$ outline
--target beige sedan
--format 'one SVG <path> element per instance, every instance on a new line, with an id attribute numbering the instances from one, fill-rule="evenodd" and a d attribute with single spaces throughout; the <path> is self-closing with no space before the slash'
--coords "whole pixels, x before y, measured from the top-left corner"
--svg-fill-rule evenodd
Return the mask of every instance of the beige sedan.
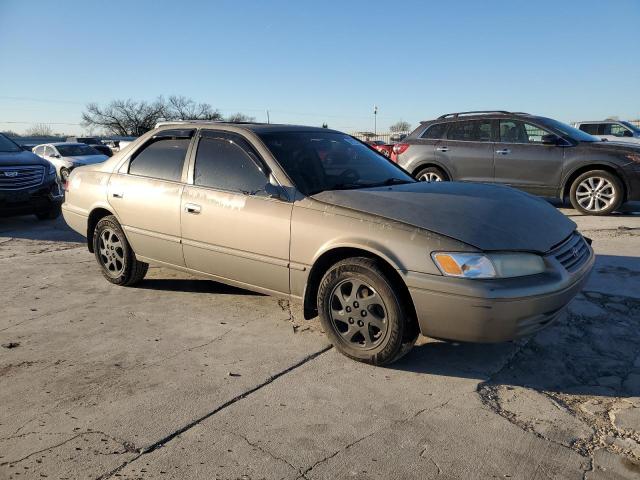
<path id="1" fill-rule="evenodd" d="M 74 169 L 69 179 L 63 213 L 68 225 L 87 237 L 89 250 L 94 253 L 106 279 L 117 285 L 131 285 L 142 280 L 150 263 L 207 276 L 214 280 L 268 294 L 302 300 L 307 319 L 318 315 L 333 345 L 351 358 L 375 364 L 391 363 L 409 350 L 419 334 L 460 341 L 497 342 L 529 334 L 559 318 L 570 300 L 582 289 L 595 259 L 588 241 L 575 230 L 575 224 L 542 200 L 503 186 L 448 182 L 428 183 L 415 181 L 406 172 L 359 141 L 343 133 L 327 129 L 279 125 L 180 122 L 160 125 L 103 163 Z"/>

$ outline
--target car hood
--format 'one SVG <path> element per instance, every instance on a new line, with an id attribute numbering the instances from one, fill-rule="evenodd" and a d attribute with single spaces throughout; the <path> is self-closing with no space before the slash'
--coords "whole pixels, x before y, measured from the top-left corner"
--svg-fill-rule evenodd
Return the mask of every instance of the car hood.
<path id="1" fill-rule="evenodd" d="M 73 156 L 63 157 L 63 160 L 69 161 L 75 163 L 73 164 L 86 165 L 93 164 L 102 162 L 109 158 L 105 155 L 87 155 L 83 156 Z"/>
<path id="2" fill-rule="evenodd" d="M 603 141 L 601 142 L 581 142 L 579 146 L 597 152 L 619 154 L 640 154 L 640 145 L 630 142 L 608 141 Z"/>
<path id="3" fill-rule="evenodd" d="M 576 229 L 576 224 L 544 200 L 508 187 L 493 185 L 456 182 L 421 182 L 388 187 L 327 191 L 316 194 L 312 198 L 324 203 L 355 210 L 401 222 L 447 236 L 485 251 L 512 250 L 544 253 L 567 238 Z"/>
<path id="4" fill-rule="evenodd" d="M 4 166 L 27 165 L 33 165 L 48 166 L 49 162 L 28 151 L 23 151 L 16 152 L 0 152 L 0 168 Z"/>

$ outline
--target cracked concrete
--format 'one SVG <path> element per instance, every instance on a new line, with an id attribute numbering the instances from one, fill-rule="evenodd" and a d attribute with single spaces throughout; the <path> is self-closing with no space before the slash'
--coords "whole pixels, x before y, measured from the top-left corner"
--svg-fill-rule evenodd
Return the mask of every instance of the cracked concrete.
<path id="1" fill-rule="evenodd" d="M 303 321 L 300 304 L 231 288 L 155 267 L 140 288 L 122 289 L 105 283 L 79 238 L 58 221 L 38 223 L 26 217 L 0 221 L 0 269 L 11 274 L 0 277 L 0 287 L 7 300 L 0 316 L 0 343 L 18 343 L 18 347 L 0 351 L 0 478 L 177 478 L 230 479 L 551 478 L 573 479 L 638 478 L 640 473 L 640 261 L 638 257 L 640 216 L 617 215 L 603 218 L 571 216 L 593 239 L 599 258 L 587 289 L 571 305 L 566 319 L 530 338 L 499 345 L 454 344 L 421 338 L 413 352 L 390 368 L 377 368 L 349 361 L 327 346 L 317 321 Z"/>

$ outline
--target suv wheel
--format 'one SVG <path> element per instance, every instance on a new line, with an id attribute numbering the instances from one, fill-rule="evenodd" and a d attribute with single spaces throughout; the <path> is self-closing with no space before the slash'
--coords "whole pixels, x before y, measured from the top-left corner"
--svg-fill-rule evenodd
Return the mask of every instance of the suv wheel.
<path id="1" fill-rule="evenodd" d="M 117 219 L 113 216 L 106 216 L 97 223 L 94 233 L 93 239 L 95 255 L 104 276 L 111 283 L 127 286 L 137 283 L 143 279 L 148 269 L 148 264 L 137 260 L 135 254 L 131 248 Z"/>
<path id="2" fill-rule="evenodd" d="M 606 171 L 600 170 L 594 170 L 584 173 L 576 178 L 571 186 L 570 193 L 570 201 L 574 208 L 585 214 L 594 215 L 605 215 L 610 213 L 619 208 L 622 203 L 623 197 L 623 187 L 618 177 Z"/>
<path id="3" fill-rule="evenodd" d="M 431 182 L 436 182 L 447 181 L 448 179 L 445 173 L 440 169 L 436 167 L 426 167 L 428 168 L 421 169 L 415 176 L 416 179 L 420 181 Z"/>
<path id="4" fill-rule="evenodd" d="M 400 293 L 396 291 L 376 261 L 368 258 L 357 257 L 343 260 L 335 264 L 323 277 L 318 292 L 318 309 L 322 326 L 333 345 L 343 354 L 353 359 L 367 363 L 378 365 L 388 364 L 400 358 L 412 348 L 418 336 L 417 323 L 410 316 Z"/>

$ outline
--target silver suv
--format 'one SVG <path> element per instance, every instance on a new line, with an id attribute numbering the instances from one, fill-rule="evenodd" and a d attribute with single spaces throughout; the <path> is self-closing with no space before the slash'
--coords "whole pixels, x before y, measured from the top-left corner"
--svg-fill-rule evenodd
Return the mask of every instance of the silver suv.
<path id="1" fill-rule="evenodd" d="M 606 120 L 604 121 L 594 121 L 578 122 L 574 124 L 575 127 L 587 133 L 609 141 L 638 144 L 640 147 L 640 127 L 630 122 L 614 120 Z"/>
<path id="2" fill-rule="evenodd" d="M 627 200 L 640 200 L 640 147 L 604 142 L 600 139 L 556 120 L 528 114 L 503 111 L 447 113 L 434 120 L 424 121 L 401 143 L 395 145 L 392 159 L 420 180 L 433 182 L 451 180 L 506 184 L 539 196 L 557 198 L 563 200 L 568 197 L 575 208 L 586 214 L 599 215 L 611 213 Z"/>

